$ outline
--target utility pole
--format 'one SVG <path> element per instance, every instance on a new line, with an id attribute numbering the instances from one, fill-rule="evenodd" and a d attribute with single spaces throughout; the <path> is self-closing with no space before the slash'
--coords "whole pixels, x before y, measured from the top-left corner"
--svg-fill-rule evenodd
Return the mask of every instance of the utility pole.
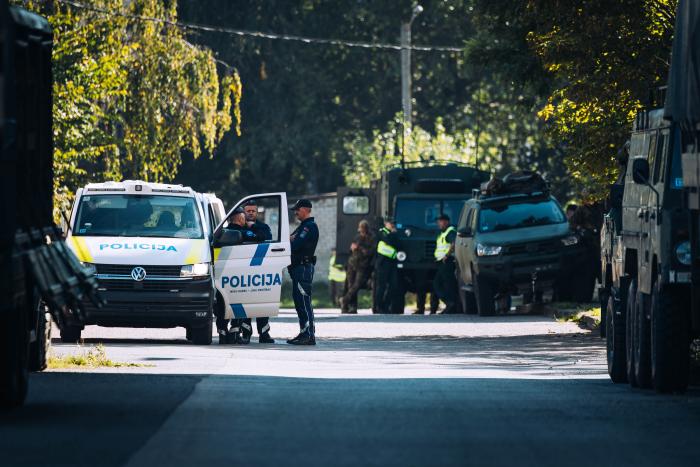
<path id="1" fill-rule="evenodd" d="M 418 15 L 423 12 L 423 7 L 417 4 L 413 9 L 411 17 L 409 21 L 401 24 L 400 38 L 401 52 L 401 83 L 402 105 L 403 114 L 402 121 L 402 134 L 401 165 L 403 169 L 405 162 L 406 136 L 411 133 L 412 125 L 411 67 L 411 27 L 413 22 Z"/>

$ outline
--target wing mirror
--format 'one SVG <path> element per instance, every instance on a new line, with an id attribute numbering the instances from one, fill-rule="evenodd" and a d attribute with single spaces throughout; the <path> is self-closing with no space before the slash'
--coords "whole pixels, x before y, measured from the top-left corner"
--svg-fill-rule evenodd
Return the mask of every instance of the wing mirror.
<path id="1" fill-rule="evenodd" d="M 462 229 L 460 229 L 457 233 L 457 235 L 460 237 L 470 237 L 473 235 L 470 227 L 466 227 Z"/>
<path id="2" fill-rule="evenodd" d="M 214 239 L 213 246 L 216 248 L 220 247 L 233 246 L 242 243 L 243 237 L 241 232 L 237 230 L 223 229 L 216 233 Z"/>
<path id="3" fill-rule="evenodd" d="M 633 160 L 632 172 L 633 180 L 636 184 L 648 185 L 649 183 L 650 169 L 649 164 L 647 159 L 643 157 L 635 157 Z"/>

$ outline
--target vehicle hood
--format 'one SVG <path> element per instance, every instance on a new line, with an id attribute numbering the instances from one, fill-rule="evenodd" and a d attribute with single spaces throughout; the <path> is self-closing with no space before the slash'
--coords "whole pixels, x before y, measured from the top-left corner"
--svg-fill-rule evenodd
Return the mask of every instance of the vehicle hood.
<path id="1" fill-rule="evenodd" d="M 80 261 L 97 264 L 180 265 L 210 262 L 210 251 L 208 240 L 204 239 L 163 238 L 155 237 L 105 237 L 75 236 L 69 235 L 66 242 L 76 255 Z"/>
<path id="2" fill-rule="evenodd" d="M 477 241 L 490 245 L 507 245 L 535 241 L 545 240 L 563 237 L 570 233 L 570 228 L 568 223 L 561 223 L 559 224 L 554 224 L 522 228 L 484 233 L 479 233 L 477 237 Z"/>

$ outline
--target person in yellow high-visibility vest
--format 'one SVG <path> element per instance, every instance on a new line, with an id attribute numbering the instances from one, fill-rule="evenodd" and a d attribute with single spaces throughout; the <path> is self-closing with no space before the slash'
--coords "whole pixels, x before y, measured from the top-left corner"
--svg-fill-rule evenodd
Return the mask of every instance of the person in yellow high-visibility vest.
<path id="1" fill-rule="evenodd" d="M 328 280 L 329 282 L 329 291 L 331 303 L 335 306 L 339 306 L 339 298 L 343 291 L 346 278 L 346 272 L 343 266 L 336 263 L 336 250 L 332 248 L 329 266 Z"/>
<path id="2" fill-rule="evenodd" d="M 455 272 L 454 245 L 456 237 L 456 229 L 450 225 L 450 218 L 445 213 L 438 217 L 437 222 L 440 229 L 440 233 L 437 237 L 434 255 L 435 259 L 438 263 L 438 267 L 433 282 L 433 289 L 436 293 L 439 299 L 445 303 L 446 307 L 443 313 L 449 314 L 458 312 L 458 293 Z"/>
<path id="3" fill-rule="evenodd" d="M 393 220 L 387 219 L 379 232 L 379 241 L 377 245 L 377 254 L 375 262 L 373 300 L 375 313 L 388 313 L 403 314 L 401 295 L 403 294 L 399 281 L 397 265 L 398 241 L 397 229 Z"/>

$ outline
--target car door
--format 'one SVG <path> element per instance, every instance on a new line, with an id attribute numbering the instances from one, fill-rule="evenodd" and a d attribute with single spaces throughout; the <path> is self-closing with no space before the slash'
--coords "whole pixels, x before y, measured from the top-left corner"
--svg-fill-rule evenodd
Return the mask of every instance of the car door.
<path id="1" fill-rule="evenodd" d="M 227 318 L 269 317 L 278 315 L 281 292 L 283 269 L 290 264 L 291 254 L 289 238 L 289 223 L 286 193 L 269 193 L 248 196 L 237 203 L 227 214 L 226 218 L 217 227 L 215 236 L 228 225 L 228 218 L 236 207 L 245 207 L 252 202 L 257 206 L 258 220 L 270 226 L 272 238 L 261 242 L 246 242 L 244 237 L 242 242 L 234 245 L 219 245 L 214 241 L 214 266 L 216 287 L 224 301 Z"/>

